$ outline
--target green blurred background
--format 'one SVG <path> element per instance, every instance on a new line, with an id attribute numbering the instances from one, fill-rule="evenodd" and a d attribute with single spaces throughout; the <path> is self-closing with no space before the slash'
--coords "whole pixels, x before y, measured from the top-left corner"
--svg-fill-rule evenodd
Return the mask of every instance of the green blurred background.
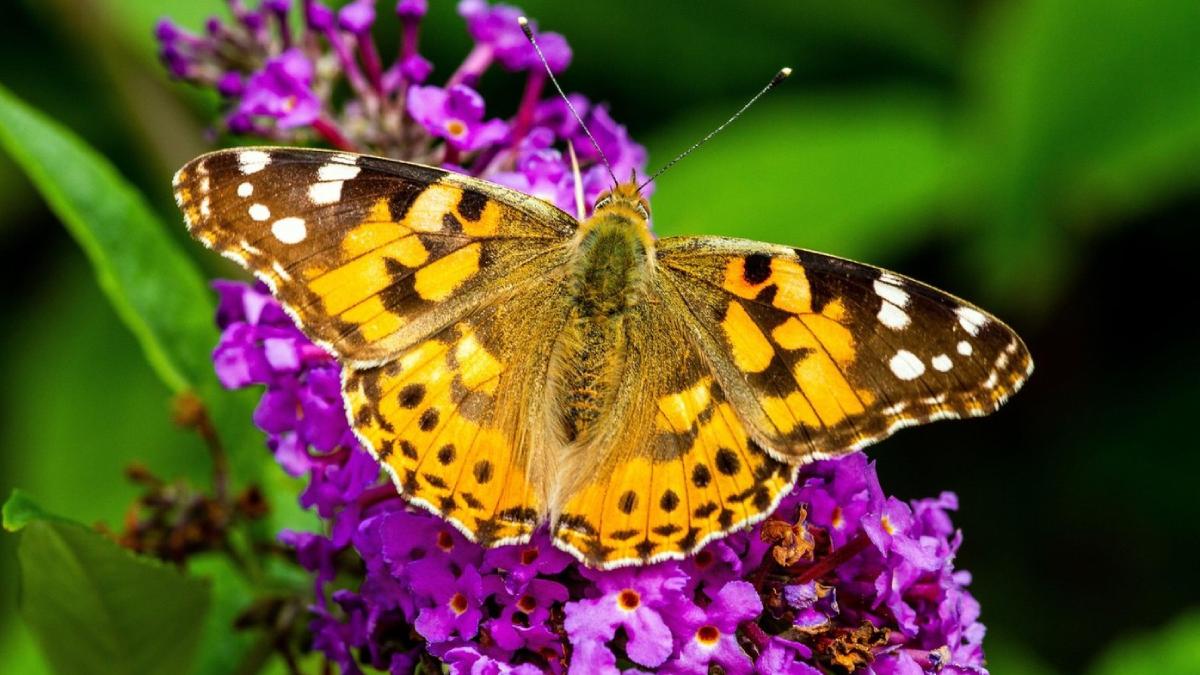
<path id="1" fill-rule="evenodd" d="M 660 179 L 653 204 L 659 234 L 718 233 L 802 246 L 881 264 L 963 295 L 1002 316 L 1026 338 L 1039 368 L 1025 390 L 993 418 L 910 430 L 872 450 L 886 491 L 907 498 L 957 491 L 966 541 L 959 558 L 982 602 L 992 673 L 1200 673 L 1200 500 L 1196 499 L 1200 460 L 1189 424 L 1200 402 L 1194 255 L 1200 211 L 1200 4 L 1193 0 L 902 1 L 645 2 L 618 0 L 583 5 L 530 0 L 521 5 L 547 29 L 564 33 L 576 52 L 564 86 L 612 103 L 612 114 L 649 148 L 654 168 L 715 126 L 784 64 L 795 76 L 717 140 Z M 136 458 L 164 475 L 205 481 L 209 461 L 198 439 L 172 428 L 168 394 L 100 291 L 85 257 L 9 158 L 0 153 L 0 306 L 3 388 L 0 392 L 0 495 L 20 485 L 49 509 L 88 523 L 103 521 L 116 527 L 135 493 L 121 469 Z M 87 139 L 143 189 L 168 223 L 180 222 L 170 200 L 169 175 L 203 149 L 214 100 L 166 79 L 153 54 L 152 22 L 166 14 L 196 29 L 207 14 L 223 13 L 218 0 L 31 0 L 6 4 L 0 24 L 0 83 Z M 16 613 L 15 536 L 0 536 L 0 673 L 38 673 L 47 669 Z M 451 3 L 434 0 L 423 43 L 439 82 L 464 55 L 470 43 Z M 495 72 L 483 82 L 491 114 L 507 115 L 518 97 L 518 80 Z M 187 248 L 212 275 L 234 273 L 189 243 Z M 268 462 L 265 451 L 242 462 Z"/>

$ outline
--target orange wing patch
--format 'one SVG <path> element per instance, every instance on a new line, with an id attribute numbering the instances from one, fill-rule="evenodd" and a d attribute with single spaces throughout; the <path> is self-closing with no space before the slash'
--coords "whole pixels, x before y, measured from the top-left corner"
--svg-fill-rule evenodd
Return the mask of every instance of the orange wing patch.
<path id="1" fill-rule="evenodd" d="M 708 237 L 683 237 L 659 241 L 657 252 L 666 287 L 680 300 L 686 325 L 713 361 L 715 373 L 743 421 L 779 455 L 795 462 L 842 454 L 884 438 L 900 427 L 946 418 L 983 415 L 994 410 L 1021 386 L 1033 366 L 1027 350 L 1013 331 L 993 317 L 953 296 L 884 270 L 812 252 L 742 240 Z"/>
<path id="2" fill-rule="evenodd" d="M 416 345 L 390 364 L 372 369 L 347 371 L 344 390 L 359 436 L 391 473 L 399 490 L 408 500 L 443 516 L 473 539 L 487 545 L 525 539 L 542 519 L 540 504 L 531 485 L 526 452 L 512 444 L 510 431 L 496 425 L 494 395 L 505 366 L 478 341 L 469 323 L 461 323 L 435 338 Z"/>
<path id="3" fill-rule="evenodd" d="M 697 395 L 700 386 L 668 397 L 670 408 L 660 410 L 655 426 L 661 431 L 653 446 L 660 451 L 667 447 L 674 457 L 655 457 L 665 453 L 633 454 L 605 464 L 594 479 L 567 501 L 553 531 L 559 544 L 595 566 L 609 567 L 683 557 L 699 549 L 711 539 L 765 518 L 793 483 L 795 469 L 773 459 L 749 438 L 730 404 L 720 400 L 720 390 L 715 390 L 716 399 Z"/>

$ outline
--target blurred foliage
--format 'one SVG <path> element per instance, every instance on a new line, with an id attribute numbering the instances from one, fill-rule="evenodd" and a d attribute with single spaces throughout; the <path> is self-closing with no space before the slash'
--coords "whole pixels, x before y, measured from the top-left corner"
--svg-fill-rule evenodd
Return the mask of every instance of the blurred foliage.
<path id="1" fill-rule="evenodd" d="M 42 652 L 59 673 L 149 675 L 190 671 L 204 618 L 207 614 L 210 590 L 207 584 L 155 560 L 136 556 L 102 535 L 80 524 L 45 514 L 26 494 L 16 491 L 4 505 L 4 530 L 21 533 L 18 549 L 22 589 L 21 616 L 42 647 Z"/>
<path id="2" fill-rule="evenodd" d="M 1200 610 L 1192 610 L 1153 632 L 1149 632 L 1119 641 L 1106 650 L 1092 670 L 1092 675 L 1157 675 L 1163 673 L 1178 673 L 1195 672 L 1200 645 Z"/>
<path id="3" fill-rule="evenodd" d="M 912 0 L 900 3 L 770 0 L 731 12 L 729 3 L 657 3 L 611 0 L 596 12 L 572 4 L 537 0 L 520 4 L 546 28 L 564 33 L 576 52 L 564 86 L 607 102 L 659 165 L 719 123 L 782 64 L 796 69 L 793 78 L 724 134 L 660 179 L 652 204 L 659 234 L 714 233 L 786 243 L 882 263 L 980 301 L 1004 315 L 1027 338 L 1039 367 L 1029 387 L 995 418 L 902 434 L 874 454 L 889 490 L 906 497 L 959 490 L 966 544 L 960 556 L 984 608 L 994 673 L 1190 673 L 1200 671 L 1200 641 L 1193 607 L 1200 606 L 1200 582 L 1193 570 L 1200 515 L 1192 484 L 1200 464 L 1184 422 L 1200 403 L 1200 332 L 1178 307 L 1189 287 L 1200 204 L 1200 5 L 1192 0 L 1135 3 L 1118 0 Z M 169 397 L 181 378 L 159 379 L 144 358 L 148 334 L 122 326 L 109 301 L 166 289 L 142 284 L 176 278 L 194 331 L 186 341 L 150 345 L 190 381 L 206 377 L 211 304 L 190 268 L 229 277 L 231 268 L 187 243 L 170 203 L 169 172 L 203 148 L 213 99 L 168 82 L 154 60 L 151 27 L 161 14 L 198 28 L 204 16 L 223 13 L 220 0 L 30 0 L 11 4 L 0 34 L 0 83 L 98 151 L 69 141 L 57 167 L 43 137 L 9 133 L 0 163 L 0 235 L 3 239 L 3 365 L 8 381 L 0 409 L 0 495 L 19 484 L 53 511 L 80 521 L 117 523 L 136 490 L 121 479 L 121 469 L 136 458 L 163 475 L 205 484 L 211 467 L 201 442 L 171 426 Z M 112 260 L 122 232 L 150 237 L 171 267 L 99 291 L 85 258 L 19 172 L 14 160 L 46 163 L 34 182 L 76 236 L 107 227 L 106 246 L 86 246 L 91 261 Z M 296 482 L 279 472 L 246 419 L 254 392 L 219 395 L 241 437 L 227 438 L 239 477 L 260 475 L 276 513 L 265 528 L 314 525 L 294 502 Z M 201 672 L 226 672 L 259 646 L 223 630 L 237 613 L 247 579 L 217 561 L 201 560 L 193 571 L 211 580 L 214 607 L 204 624 Z M 45 672 L 27 629 L 15 619 L 16 537 L 0 538 L 0 671 Z M 443 79 L 470 44 L 451 3 L 433 3 L 422 45 Z M 91 174 L 93 196 L 127 200 L 106 225 L 84 221 L 97 210 L 53 196 L 55 180 Z M 494 72 L 482 83 L 492 113 L 512 110 L 519 80 Z M 264 583 L 285 587 L 304 581 L 264 569 Z"/>

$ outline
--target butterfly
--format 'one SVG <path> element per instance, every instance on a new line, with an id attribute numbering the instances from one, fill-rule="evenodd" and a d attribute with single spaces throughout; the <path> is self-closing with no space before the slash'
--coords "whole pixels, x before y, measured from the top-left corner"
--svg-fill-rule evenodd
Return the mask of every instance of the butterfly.
<path id="1" fill-rule="evenodd" d="M 250 270 L 269 287 L 302 330 L 342 362 L 346 414 L 362 445 L 376 457 L 407 501 L 439 515 L 485 547 L 524 542 L 546 523 L 554 544 L 590 566 L 605 568 L 684 557 L 712 540 L 767 517 L 795 482 L 800 464 L 857 450 L 907 425 L 992 412 L 1022 385 L 1033 366 L 1022 339 L 996 318 L 949 294 L 890 271 L 806 250 L 717 236 L 653 238 L 648 227 L 649 207 L 635 183 L 619 184 L 597 200 L 592 217 L 580 221 L 545 201 L 480 179 L 403 161 L 321 150 L 271 147 L 216 151 L 191 161 L 174 176 L 175 193 L 192 236 Z"/>

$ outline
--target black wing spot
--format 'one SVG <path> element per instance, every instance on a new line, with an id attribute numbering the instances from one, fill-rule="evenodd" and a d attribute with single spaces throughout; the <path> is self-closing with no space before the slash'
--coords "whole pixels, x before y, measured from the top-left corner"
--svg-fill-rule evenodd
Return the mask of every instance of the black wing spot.
<path id="1" fill-rule="evenodd" d="M 456 454 L 455 448 L 453 444 L 447 444 L 440 449 L 437 454 L 437 460 L 443 465 L 448 465 L 454 461 Z"/>
<path id="2" fill-rule="evenodd" d="M 418 383 L 414 383 L 406 386 L 402 389 L 399 395 L 399 405 L 406 409 L 412 409 L 418 406 L 425 396 L 425 385 Z"/>
<path id="3" fill-rule="evenodd" d="M 740 462 L 736 453 L 727 448 L 720 448 L 716 454 L 715 465 L 718 471 L 724 475 L 729 476 L 736 475 L 740 470 Z"/>
<path id="4" fill-rule="evenodd" d="M 707 466 L 702 464 L 698 464 L 694 467 L 691 478 L 694 485 L 698 488 L 704 488 L 708 486 L 712 478 L 711 473 Z"/>
<path id="5" fill-rule="evenodd" d="M 743 277 L 745 281 L 751 285 L 757 285 L 767 280 L 771 275 L 771 258 L 767 254 L 756 253 L 745 257 L 744 264 Z"/>
<path id="6" fill-rule="evenodd" d="M 437 408 L 428 408 L 420 416 L 418 423 L 420 430 L 428 432 L 435 428 L 439 420 L 439 414 Z"/>
<path id="7" fill-rule="evenodd" d="M 487 197 L 477 191 L 469 190 L 464 190 L 457 206 L 457 209 L 460 215 L 470 221 L 475 221 L 479 220 L 487 203 Z"/>
<path id="8" fill-rule="evenodd" d="M 480 460 L 475 465 L 473 469 L 473 474 L 476 482 L 482 485 L 487 483 L 492 479 L 494 471 L 492 463 L 487 460 Z"/>
<path id="9" fill-rule="evenodd" d="M 670 512 L 674 511 L 678 507 L 680 500 L 677 494 L 673 490 L 667 489 L 662 495 L 660 502 L 660 506 L 663 511 Z"/>
<path id="10" fill-rule="evenodd" d="M 627 515 L 632 513 L 637 506 L 638 498 L 636 493 L 632 490 L 626 492 L 619 498 L 618 505 L 619 510 Z"/>

